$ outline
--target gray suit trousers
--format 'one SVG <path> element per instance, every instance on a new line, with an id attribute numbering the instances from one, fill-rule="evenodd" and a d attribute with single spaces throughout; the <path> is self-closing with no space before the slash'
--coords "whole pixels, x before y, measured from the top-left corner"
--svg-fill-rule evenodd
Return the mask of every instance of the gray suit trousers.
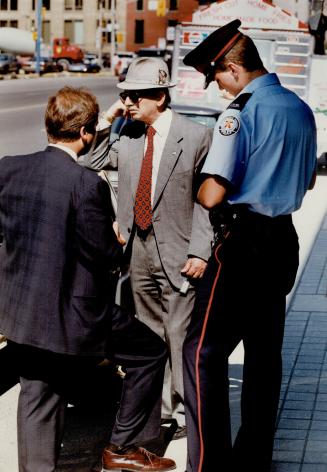
<path id="1" fill-rule="evenodd" d="M 135 234 L 133 242 L 130 270 L 131 274 L 131 281 L 137 318 L 147 325 L 167 343 L 169 357 L 166 367 L 162 403 L 162 418 L 175 418 L 179 426 L 185 426 L 184 398 L 182 354 L 182 349 L 194 303 L 195 292 L 192 287 L 185 296 L 183 295 L 171 285 L 161 263 L 153 229 L 145 237 Z"/>

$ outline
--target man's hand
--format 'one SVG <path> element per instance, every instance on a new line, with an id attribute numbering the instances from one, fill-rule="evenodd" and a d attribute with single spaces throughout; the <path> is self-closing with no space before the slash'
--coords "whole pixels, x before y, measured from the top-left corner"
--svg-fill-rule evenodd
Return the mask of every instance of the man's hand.
<path id="1" fill-rule="evenodd" d="M 116 220 L 113 224 L 113 228 L 117 237 L 118 242 L 123 246 L 126 244 L 126 241 L 120 233 L 119 226 L 117 221 Z"/>
<path id="2" fill-rule="evenodd" d="M 102 117 L 112 123 L 114 119 L 120 116 L 128 117 L 127 116 L 128 114 L 126 106 L 124 105 L 120 99 L 110 106 L 108 110 L 103 113 Z"/>
<path id="3" fill-rule="evenodd" d="M 182 268 L 181 273 L 184 275 L 193 279 L 200 278 L 202 277 L 206 267 L 207 263 L 207 262 L 202 259 L 196 257 L 192 257 L 187 260 L 187 261 L 184 267 Z"/>

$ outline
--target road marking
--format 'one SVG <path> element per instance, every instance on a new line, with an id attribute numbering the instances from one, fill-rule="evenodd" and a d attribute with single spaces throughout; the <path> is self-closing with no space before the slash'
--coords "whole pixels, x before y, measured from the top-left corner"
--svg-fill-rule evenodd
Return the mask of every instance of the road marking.
<path id="1" fill-rule="evenodd" d="M 9 113 L 11 112 L 24 111 L 30 108 L 36 108 L 45 107 L 46 105 L 46 103 L 42 103 L 40 104 L 36 104 L 21 106 L 17 107 L 5 108 L 1 108 L 0 110 L 0 114 Z"/>

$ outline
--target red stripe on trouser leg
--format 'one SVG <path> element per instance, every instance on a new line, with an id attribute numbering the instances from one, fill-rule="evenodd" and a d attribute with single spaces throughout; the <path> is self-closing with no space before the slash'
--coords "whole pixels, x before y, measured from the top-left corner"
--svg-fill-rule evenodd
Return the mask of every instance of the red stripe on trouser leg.
<path id="1" fill-rule="evenodd" d="M 215 258 L 218 264 L 218 268 L 211 291 L 209 300 L 206 312 L 203 326 L 199 343 L 196 354 L 196 360 L 195 364 L 196 374 L 197 405 L 198 411 L 198 420 L 200 443 L 200 454 L 198 472 L 202 471 L 203 462 L 204 454 L 204 447 L 202 425 L 201 405 L 200 384 L 199 362 L 200 354 L 206 332 L 207 324 L 217 283 L 218 282 L 221 270 L 221 263 L 218 257 L 218 252 L 222 245 L 221 242 L 217 247 L 215 251 Z"/>

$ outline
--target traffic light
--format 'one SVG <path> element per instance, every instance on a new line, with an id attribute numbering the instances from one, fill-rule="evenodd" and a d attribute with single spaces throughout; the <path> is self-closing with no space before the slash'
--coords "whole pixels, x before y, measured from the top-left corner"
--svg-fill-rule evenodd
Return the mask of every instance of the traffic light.
<path id="1" fill-rule="evenodd" d="M 123 41 L 123 33 L 121 32 L 117 32 L 116 35 L 116 39 L 117 43 L 121 44 Z"/>
<path id="2" fill-rule="evenodd" d="M 160 17 L 164 17 L 166 14 L 166 0 L 157 0 L 157 16 Z"/>
<path id="3" fill-rule="evenodd" d="M 37 41 L 38 37 L 38 35 L 37 31 L 33 31 L 32 34 L 33 40 L 36 41 Z"/>

